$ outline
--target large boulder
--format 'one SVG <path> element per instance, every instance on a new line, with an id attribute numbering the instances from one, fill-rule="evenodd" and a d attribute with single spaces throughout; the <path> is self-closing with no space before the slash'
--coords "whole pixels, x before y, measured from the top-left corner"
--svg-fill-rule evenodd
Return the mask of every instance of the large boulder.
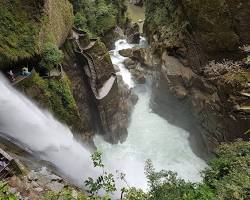
<path id="1" fill-rule="evenodd" d="M 122 84 L 119 78 L 117 78 L 108 94 L 102 99 L 96 99 L 91 88 L 88 75 L 84 69 L 89 64 L 85 58 L 86 57 L 80 55 L 75 52 L 74 41 L 71 39 L 64 44 L 63 49 L 65 56 L 63 67 L 65 71 L 72 83 L 72 87 L 74 96 L 79 109 L 79 112 L 84 129 L 83 131 L 83 135 L 90 134 L 91 139 L 91 133 L 96 132 L 101 133 L 108 142 L 113 143 L 124 142 L 127 136 L 127 131 L 129 115 L 132 108 L 132 94 L 130 90 Z M 104 84 L 109 79 L 112 74 L 115 74 L 115 70 L 108 51 L 104 44 L 98 39 L 90 49 L 86 49 L 85 52 L 93 58 L 96 75 L 96 84 L 97 88 L 102 88 Z"/>
<path id="2" fill-rule="evenodd" d="M 125 34 L 127 38 L 128 43 L 137 44 L 139 44 L 140 40 L 140 28 L 138 24 L 136 23 L 128 23 L 127 28 L 126 26 Z"/>

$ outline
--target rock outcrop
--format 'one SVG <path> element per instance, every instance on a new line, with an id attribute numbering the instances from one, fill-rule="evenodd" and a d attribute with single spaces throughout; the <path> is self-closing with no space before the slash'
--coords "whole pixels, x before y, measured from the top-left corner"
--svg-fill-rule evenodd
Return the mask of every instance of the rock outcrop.
<path id="1" fill-rule="evenodd" d="M 52 42 L 59 46 L 64 42 L 73 24 L 73 10 L 71 4 L 66 0 L 42 0 L 12 1 L 11 3 L 7 0 L 2 0 L 0 3 L 0 68 L 6 68 L 14 61 L 16 62 L 25 59 L 29 59 L 41 53 L 42 45 L 46 42 Z"/>
<path id="2" fill-rule="evenodd" d="M 89 39 L 84 35 L 80 36 L 78 43 L 75 38 L 71 36 L 67 41 L 64 46 L 63 49 L 65 56 L 65 60 L 63 64 L 63 67 L 65 71 L 72 83 L 73 93 L 81 115 L 84 124 L 86 128 L 87 133 L 99 132 L 104 135 L 105 139 L 110 142 L 113 143 L 123 142 L 127 135 L 128 118 L 131 108 L 132 94 L 119 83 L 119 84 L 115 81 L 111 89 L 104 98 L 97 98 L 95 93 L 91 84 L 91 76 L 95 76 L 96 82 L 95 87 L 101 89 L 115 72 L 114 67 L 112 64 L 108 51 L 105 46 L 100 40 L 95 40 L 91 46 Z M 89 68 L 89 63 L 84 54 L 88 55 L 92 58 L 95 74 L 91 75 Z M 83 55 L 79 53 L 79 44 L 83 51 Z"/>
<path id="3" fill-rule="evenodd" d="M 128 43 L 135 44 L 139 44 L 140 40 L 140 28 L 138 24 L 137 23 L 129 22 L 129 24 L 128 22 L 125 30 L 125 34 L 127 38 Z"/>
<path id="4" fill-rule="evenodd" d="M 170 116 L 166 114 L 169 110 L 166 106 L 168 103 L 164 97 L 165 93 L 172 94 L 190 110 L 193 117 L 192 122 L 192 127 L 201 132 L 209 150 L 213 150 L 215 146 L 222 142 L 229 141 L 239 138 L 249 139 L 250 119 L 249 109 L 250 103 L 249 95 L 250 89 L 250 74 L 249 70 L 244 63 L 246 56 L 246 52 L 242 51 L 242 46 L 250 43 L 250 34 L 246 34 L 250 32 L 249 18 L 250 1 L 236 0 L 238 1 L 222 0 L 177 1 L 168 0 L 164 1 L 146 1 L 146 20 L 144 28 L 149 40 L 154 58 L 149 58 L 148 54 L 143 52 L 139 56 L 147 58 L 142 62 L 151 63 L 159 72 L 156 77 L 155 82 L 154 104 L 153 109 L 168 119 L 176 115 Z M 190 125 L 184 125 L 184 128 L 190 129 Z M 163 110 L 164 106 L 167 110 Z"/>

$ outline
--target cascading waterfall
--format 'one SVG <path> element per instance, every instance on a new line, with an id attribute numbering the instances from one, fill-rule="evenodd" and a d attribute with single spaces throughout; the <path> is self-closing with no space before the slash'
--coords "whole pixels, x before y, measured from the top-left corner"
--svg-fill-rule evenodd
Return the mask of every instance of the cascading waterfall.
<path id="1" fill-rule="evenodd" d="M 79 185 L 83 185 L 84 180 L 88 177 L 91 176 L 95 177 L 96 171 L 93 167 L 89 152 L 79 143 L 74 139 L 72 134 L 68 127 L 67 127 L 55 120 L 49 112 L 40 110 L 37 106 L 24 96 L 10 86 L 4 78 L 0 75 L 0 134 L 4 133 L 8 136 L 18 141 L 22 146 L 22 148 L 27 148 L 32 151 L 34 155 L 38 156 L 42 160 L 48 161 L 55 165 L 59 170 L 63 174 Z"/>
<path id="2" fill-rule="evenodd" d="M 151 92 L 150 86 L 142 85 L 136 85 L 133 81 L 130 72 L 124 67 L 123 62 L 125 58 L 119 54 L 119 50 L 132 47 L 133 45 L 128 44 L 125 40 L 120 40 L 116 42 L 116 49 L 110 53 L 113 63 L 120 67 L 120 74 L 121 74 L 125 83 L 126 83 L 131 87 L 135 87 L 135 91 L 139 98 L 132 115 L 131 123 L 128 129 L 128 138 L 123 144 L 113 145 L 106 143 L 101 137 L 97 136 L 95 139 L 95 143 L 98 148 L 103 154 L 104 163 L 109 167 L 114 166 L 114 161 L 116 169 L 126 173 L 126 180 L 130 185 L 146 189 L 147 187 L 147 182 L 144 173 L 144 167 L 146 159 L 151 159 L 156 169 L 160 170 L 162 169 L 171 170 L 177 172 L 180 177 L 191 181 L 196 182 L 201 180 L 200 172 L 208 165 L 203 160 L 196 156 L 192 150 L 188 139 L 189 133 L 182 129 L 172 125 L 159 116 L 151 112 L 149 105 Z M 141 42 L 145 44 L 145 39 L 142 38 Z"/>

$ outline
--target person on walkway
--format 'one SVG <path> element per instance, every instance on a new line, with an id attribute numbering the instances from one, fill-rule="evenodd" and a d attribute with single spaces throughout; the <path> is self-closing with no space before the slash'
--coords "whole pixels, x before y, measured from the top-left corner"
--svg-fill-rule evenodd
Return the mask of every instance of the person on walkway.
<path id="1" fill-rule="evenodd" d="M 13 72 L 12 71 L 11 69 L 8 73 L 10 79 L 13 83 L 15 81 L 15 77 Z"/>
<path id="2" fill-rule="evenodd" d="M 28 76 L 32 73 L 30 72 L 29 72 L 27 67 L 23 67 L 22 70 L 22 75 L 24 76 Z"/>

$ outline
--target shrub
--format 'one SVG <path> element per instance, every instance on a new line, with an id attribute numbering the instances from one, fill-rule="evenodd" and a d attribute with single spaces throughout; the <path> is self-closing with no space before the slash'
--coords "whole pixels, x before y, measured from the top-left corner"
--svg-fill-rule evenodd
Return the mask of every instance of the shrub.
<path id="1" fill-rule="evenodd" d="M 17 86 L 24 92 L 26 92 L 29 97 L 38 102 L 40 106 L 45 107 L 51 111 L 61 122 L 65 123 L 70 126 L 72 126 L 77 130 L 81 128 L 82 126 L 79 115 L 77 106 L 72 93 L 70 84 L 70 80 L 65 76 L 64 76 L 58 80 L 56 79 L 49 80 L 47 79 L 42 79 L 34 70 L 31 76 L 27 79 L 21 82 Z"/>
<path id="2" fill-rule="evenodd" d="M 87 25 L 87 20 L 86 16 L 82 13 L 81 12 L 77 12 L 75 15 L 75 19 L 74 22 L 75 26 L 83 29 L 86 29 Z"/>
<path id="3" fill-rule="evenodd" d="M 250 63 L 250 55 L 248 55 L 247 58 L 247 63 Z"/>
<path id="4" fill-rule="evenodd" d="M 188 182 L 186 182 L 182 179 L 177 178 L 177 174 L 173 172 L 163 170 L 159 172 L 156 172 L 151 162 L 152 161 L 147 161 L 145 169 L 149 184 L 150 190 L 149 195 L 149 199 L 152 200 L 208 200 L 212 200 L 214 195 L 213 196 L 212 190 L 208 187 L 204 185 L 196 184 Z"/>
<path id="5" fill-rule="evenodd" d="M 40 66 L 45 68 L 50 71 L 55 66 L 61 63 L 63 59 L 64 56 L 62 51 L 58 49 L 58 48 L 55 44 L 48 42 L 47 44 L 46 42 L 43 48 L 42 54 L 42 58 L 40 62 Z"/>
<path id="6" fill-rule="evenodd" d="M 218 148 L 217 152 L 217 158 L 214 159 L 209 163 L 210 169 L 207 169 L 204 173 L 204 183 L 216 191 L 215 193 L 218 199 L 242 200 L 246 199 L 250 199 L 250 142 L 237 141 L 233 143 L 223 145 Z"/>
<path id="7" fill-rule="evenodd" d="M 8 183 L 0 182 L 0 200 L 18 200 L 18 197 L 14 194 L 11 193 L 7 184 Z"/>
<path id="8" fill-rule="evenodd" d="M 114 179 L 114 175 L 106 171 L 101 158 L 101 154 L 100 152 L 96 152 L 91 156 L 95 168 L 101 168 L 102 170 L 102 171 L 101 175 L 96 178 L 96 180 L 90 177 L 85 181 L 85 186 L 89 189 L 88 191 L 92 196 L 97 195 L 98 192 L 102 190 L 103 190 L 106 192 L 106 196 L 109 197 L 109 195 L 116 191 L 115 181 Z"/>
<path id="9" fill-rule="evenodd" d="M 74 6 L 75 16 L 75 26 L 80 29 L 84 30 L 94 36 L 95 35 L 100 35 L 111 29 L 115 27 L 117 22 L 117 17 L 119 14 L 116 2 L 115 4 L 111 1 L 107 1 L 103 0 L 95 1 L 88 0 L 83 1 L 83 0 L 78 1 L 72 0 L 73 6 Z"/>

